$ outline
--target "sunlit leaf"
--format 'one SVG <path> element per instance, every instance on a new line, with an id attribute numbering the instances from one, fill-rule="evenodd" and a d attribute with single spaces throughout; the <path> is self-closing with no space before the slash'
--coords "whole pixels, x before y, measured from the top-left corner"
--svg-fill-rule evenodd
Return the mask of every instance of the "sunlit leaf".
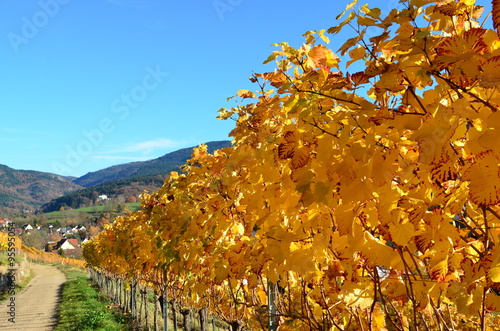
<path id="1" fill-rule="evenodd" d="M 482 153 L 475 157 L 474 162 L 467 170 L 464 174 L 464 179 L 469 181 L 470 192 L 472 201 L 481 206 L 490 206 L 500 203 L 500 170 L 499 165 L 500 161 L 497 155 L 490 151 Z"/>

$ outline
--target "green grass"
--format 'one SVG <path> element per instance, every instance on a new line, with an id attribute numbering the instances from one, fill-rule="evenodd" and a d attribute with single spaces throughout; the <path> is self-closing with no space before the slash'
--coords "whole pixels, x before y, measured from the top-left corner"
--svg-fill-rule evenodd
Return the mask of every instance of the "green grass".
<path id="1" fill-rule="evenodd" d="M 118 204 L 111 205 L 104 205 L 98 206 L 86 207 L 75 209 L 71 209 L 59 211 L 54 211 L 49 213 L 41 214 L 47 218 L 47 223 L 62 222 L 60 226 L 65 226 L 64 220 L 77 217 L 81 217 L 80 213 L 84 213 L 84 216 L 88 221 L 97 219 L 102 213 L 110 213 L 113 217 L 117 215 L 116 210 Z M 141 209 L 141 205 L 139 201 L 134 203 L 126 203 L 121 205 L 125 205 L 130 212 L 135 212 Z"/>
<path id="2" fill-rule="evenodd" d="M 100 294 L 96 286 L 91 282 L 86 273 L 79 269 L 67 266 L 57 266 L 66 274 L 67 280 L 63 286 L 62 296 L 58 314 L 59 322 L 54 331 L 71 331 L 98 330 L 107 331 L 130 330 L 128 325 L 129 321 L 129 317 L 123 314 L 108 301 L 104 296 Z"/>
<path id="3" fill-rule="evenodd" d="M 9 265 L 9 258 L 7 252 L 8 251 L 0 251 L 0 266 L 5 265 Z M 21 263 L 22 259 L 23 258 L 19 256 L 15 256 L 17 257 L 14 257 L 15 261 L 18 265 Z"/>
<path id="4" fill-rule="evenodd" d="M 75 209 L 70 209 L 62 211 L 56 211 L 43 214 L 48 220 L 48 224 L 64 218 L 70 215 L 74 215 L 79 212 L 85 212 L 91 216 L 97 216 L 102 213 L 108 210 L 116 210 L 117 204 L 111 205 L 105 205 L 86 207 Z M 134 212 L 141 209 L 140 201 L 136 203 L 125 203 L 129 211 Z"/>

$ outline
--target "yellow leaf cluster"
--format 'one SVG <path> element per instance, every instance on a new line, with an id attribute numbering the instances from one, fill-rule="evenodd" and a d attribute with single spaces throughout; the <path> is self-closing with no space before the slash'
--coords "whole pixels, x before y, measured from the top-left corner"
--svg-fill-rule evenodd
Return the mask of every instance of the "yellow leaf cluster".
<path id="1" fill-rule="evenodd" d="M 182 174 L 173 174 L 158 191 L 142 196 L 142 210 L 117 220 L 84 248 L 88 264 L 108 273 L 172 288 L 172 295 L 193 306 L 207 306 L 232 320 L 242 320 L 253 329 L 268 316 L 260 308 L 268 299 L 270 284 L 278 284 L 278 311 L 284 325 L 296 328 L 381 329 L 390 325 L 401 331 L 415 325 L 426 325 L 430 329 L 445 329 L 464 320 L 475 326 L 490 323 L 484 312 L 498 311 L 500 199 L 499 105 L 498 36 L 479 24 L 480 11 L 473 1 L 409 0 L 404 9 L 394 9 L 384 17 L 382 11 L 353 3 L 338 18 L 349 13 L 342 23 L 326 31 L 333 35 L 357 22 L 355 36 L 342 43 L 338 53 L 349 56 L 345 66 L 334 52 L 318 42 L 327 41 L 324 31 L 305 33 L 306 42 L 298 49 L 282 42 L 266 62 L 277 61 L 275 71 L 253 75 L 253 81 L 263 88 L 256 92 L 241 89 L 236 95 L 249 103 L 220 112 L 221 119 L 236 117 L 232 147 L 209 154 L 205 145 L 195 149 Z M 380 35 L 366 38 L 370 27 L 378 28 Z M 347 67 L 364 65 L 364 70 L 350 73 Z M 219 307 L 212 306 L 215 298 Z"/>

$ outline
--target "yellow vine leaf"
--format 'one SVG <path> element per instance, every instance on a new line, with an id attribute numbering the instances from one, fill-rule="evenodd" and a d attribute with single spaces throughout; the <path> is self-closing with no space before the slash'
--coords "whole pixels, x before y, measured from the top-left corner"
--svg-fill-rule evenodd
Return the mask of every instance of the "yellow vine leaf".
<path id="1" fill-rule="evenodd" d="M 369 8 L 368 4 L 364 4 L 366 5 L 361 6 L 360 10 L 364 13 L 371 17 L 375 19 L 377 19 L 379 18 L 381 14 L 381 10 L 378 8 L 372 8 L 374 9 Z"/>
<path id="2" fill-rule="evenodd" d="M 497 55 L 489 59 L 481 65 L 481 69 L 482 73 L 480 79 L 480 86 L 486 88 L 492 88 L 500 85 L 500 56 Z"/>
<path id="3" fill-rule="evenodd" d="M 473 6 L 476 2 L 476 0 L 461 0 L 459 1 L 467 6 Z"/>
<path id="4" fill-rule="evenodd" d="M 243 224 L 239 223 L 236 224 L 231 227 L 231 229 L 232 233 L 238 235 L 243 235 L 245 233 L 245 229 Z"/>
<path id="5" fill-rule="evenodd" d="M 387 68 L 387 71 L 383 73 L 378 81 L 375 86 L 382 91 L 397 92 L 403 91 L 405 89 L 404 82 L 404 73 L 398 69 L 396 65 L 392 65 Z"/>
<path id="6" fill-rule="evenodd" d="M 308 273 L 313 272 L 317 270 L 316 265 L 314 260 L 314 256 L 313 252 L 309 249 L 302 247 L 302 248 L 291 253 L 288 259 L 290 264 L 291 268 L 299 274 L 299 275 L 304 276 Z"/>
<path id="7" fill-rule="evenodd" d="M 476 156 L 472 165 L 468 168 L 464 174 L 464 179 L 469 181 L 471 200 L 479 206 L 491 206 L 500 203 L 500 170 L 499 165 L 500 161 L 498 156 L 491 151 L 486 151 Z"/>
<path id="8" fill-rule="evenodd" d="M 500 311 L 500 297 L 498 294 L 494 293 L 487 293 L 486 295 L 485 304 L 486 308 L 492 311 L 499 313 Z"/>
<path id="9" fill-rule="evenodd" d="M 373 289 L 368 288 L 369 284 L 364 284 L 360 282 L 359 284 L 355 283 L 346 283 L 341 287 L 344 293 L 344 299 L 347 305 L 353 307 L 358 307 L 363 310 L 371 306 L 373 302 L 374 298 Z"/>
<path id="10" fill-rule="evenodd" d="M 432 231 L 425 231 L 422 234 L 415 236 L 414 241 L 418 250 L 423 253 L 425 252 L 434 245 Z"/>
<path id="11" fill-rule="evenodd" d="M 409 222 L 407 222 L 402 224 L 398 223 L 391 223 L 389 226 L 390 231 L 391 235 L 393 241 L 399 245 L 405 246 L 417 233 L 416 232 L 413 225 Z"/>
<path id="12" fill-rule="evenodd" d="M 500 144 L 498 143 L 500 140 L 500 112 L 495 112 L 490 115 L 486 121 L 486 127 L 481 135 L 477 140 L 479 144 L 487 150 L 489 149 L 493 150 L 496 154 L 500 155 Z"/>
<path id="13" fill-rule="evenodd" d="M 304 144 L 298 136 L 298 134 L 294 131 L 287 131 L 284 135 L 284 142 L 278 145 L 278 157 L 281 159 L 291 159 L 291 168 L 296 169 L 300 168 L 306 165 L 310 158 L 310 149 L 306 146 Z"/>
<path id="14" fill-rule="evenodd" d="M 407 299 L 407 294 L 405 286 L 402 280 L 400 279 L 390 277 L 382 281 L 381 286 L 382 293 L 386 296 L 391 300 L 406 301 Z"/>
<path id="15" fill-rule="evenodd" d="M 343 12 L 336 16 L 336 20 L 340 19 L 345 13 L 351 9 L 357 4 L 358 0 L 353 0 L 353 1 L 349 3 L 346 7 Z"/>
<path id="16" fill-rule="evenodd" d="M 489 272 L 489 277 L 490 275 L 492 281 L 496 283 L 500 283 L 500 250 L 497 245 L 493 251 L 493 259 Z"/>
<path id="17" fill-rule="evenodd" d="M 248 90 L 239 90 L 236 95 L 242 98 L 256 98 L 256 94 Z"/>
<path id="18" fill-rule="evenodd" d="M 378 306 L 376 306 L 373 314 L 374 326 L 377 330 L 383 330 L 386 326 L 386 319 L 385 312 Z"/>
<path id="19" fill-rule="evenodd" d="M 366 55 L 366 51 L 364 47 L 360 46 L 357 47 L 349 51 L 349 55 L 351 59 L 346 64 L 346 68 L 350 66 L 350 64 L 351 64 L 361 59 Z"/>
<path id="20" fill-rule="evenodd" d="M 344 236 L 345 235 L 351 235 L 352 237 L 353 231 L 353 224 L 355 220 L 356 215 L 351 205 L 349 204 L 344 204 L 336 208 L 335 213 L 335 217 L 337 225 L 340 235 Z"/>
<path id="21" fill-rule="evenodd" d="M 444 38 L 442 42 L 438 45 L 437 52 L 438 56 L 437 58 L 439 63 L 448 64 L 468 59 L 472 56 L 482 54 L 487 51 L 487 46 L 483 39 L 486 30 L 481 28 L 473 28 L 463 33 L 463 35 L 457 35 Z"/>
<path id="22" fill-rule="evenodd" d="M 411 3 L 418 8 L 418 7 L 422 7 L 429 4 L 430 3 L 434 1 L 431 0 L 411 0 Z"/>
<path id="23" fill-rule="evenodd" d="M 367 260 L 377 266 L 389 267 L 392 261 L 397 254 L 393 248 L 383 243 L 379 240 L 367 232 L 365 232 L 364 236 L 368 249 L 364 250 Z"/>
<path id="24" fill-rule="evenodd" d="M 263 290 L 259 290 L 261 291 L 257 291 L 257 294 L 260 301 L 261 305 L 267 305 L 268 301 L 267 303 L 267 293 Z"/>
<path id="25" fill-rule="evenodd" d="M 442 283 L 445 279 L 448 272 L 448 255 L 444 255 L 440 254 L 442 259 L 438 259 L 438 262 L 430 268 L 429 272 L 432 279 L 437 281 Z"/>
<path id="26" fill-rule="evenodd" d="M 428 307 L 429 303 L 430 292 L 433 290 L 435 283 L 431 282 L 426 282 L 422 280 L 413 283 L 412 287 L 413 286 L 415 290 L 415 298 L 418 303 L 418 307 L 421 309 L 425 309 Z"/>
<path id="27" fill-rule="evenodd" d="M 355 37 L 348 39 L 338 50 L 342 56 L 346 53 L 348 49 L 349 49 L 357 44 L 363 39 L 365 31 L 362 31 L 361 34 Z"/>
<path id="28" fill-rule="evenodd" d="M 372 26 L 376 25 L 376 21 L 377 22 L 374 18 L 368 16 L 364 16 L 358 15 L 357 24 L 359 24 L 361 26 Z"/>

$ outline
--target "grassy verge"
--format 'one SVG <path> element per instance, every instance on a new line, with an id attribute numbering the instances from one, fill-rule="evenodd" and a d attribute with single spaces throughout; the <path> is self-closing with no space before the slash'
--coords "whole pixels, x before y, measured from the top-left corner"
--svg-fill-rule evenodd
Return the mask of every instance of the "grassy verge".
<path id="1" fill-rule="evenodd" d="M 63 286 L 61 301 L 58 314 L 59 322 L 54 331 L 91 330 L 113 331 L 116 330 L 129 330 L 128 322 L 129 318 L 117 309 L 113 307 L 111 303 L 100 294 L 98 289 L 89 279 L 85 272 L 77 268 L 66 266 L 58 266 L 65 274 L 68 280 Z"/>
<path id="2" fill-rule="evenodd" d="M 48 223 L 65 218 L 70 218 L 76 214 L 83 212 L 87 213 L 89 218 L 93 218 L 97 217 L 100 213 L 107 212 L 116 212 L 117 207 L 119 204 L 111 204 L 107 205 L 103 205 L 87 207 L 84 207 L 76 209 L 70 209 L 62 211 L 55 211 L 47 213 L 41 214 L 49 220 Z M 126 207 L 129 211 L 134 212 L 140 210 L 141 206 L 139 202 L 135 203 L 124 203 L 119 205 Z"/>

